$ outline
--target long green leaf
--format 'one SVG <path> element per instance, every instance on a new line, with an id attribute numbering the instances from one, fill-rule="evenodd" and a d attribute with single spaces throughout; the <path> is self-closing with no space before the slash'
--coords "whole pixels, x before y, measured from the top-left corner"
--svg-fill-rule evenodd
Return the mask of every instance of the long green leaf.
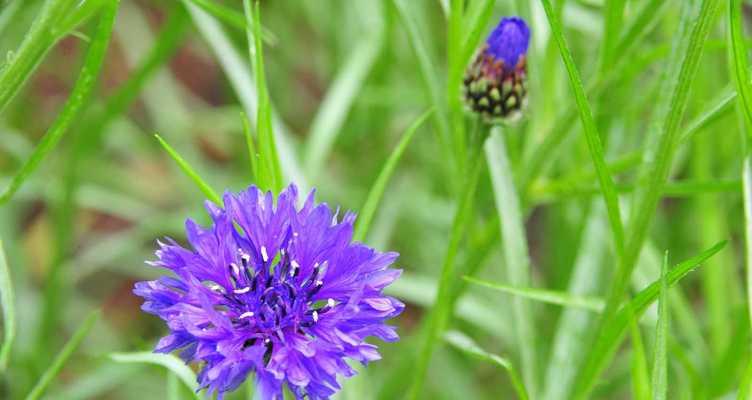
<path id="1" fill-rule="evenodd" d="M 512 171 L 501 129 L 495 127 L 485 146 L 485 157 L 489 168 L 497 213 L 501 222 L 501 238 L 507 278 L 512 285 L 520 287 L 531 286 L 531 268 L 524 224 L 519 197 L 513 181 Z M 538 386 L 537 381 L 536 331 L 531 307 L 529 303 L 521 298 L 515 297 L 512 304 L 515 319 L 516 339 L 522 359 L 521 366 L 525 383 L 532 397 L 536 396 Z"/>
<path id="2" fill-rule="evenodd" d="M 487 352 L 481 348 L 468 336 L 458 331 L 448 331 L 444 336 L 445 341 L 454 347 L 463 352 L 480 360 L 494 364 L 506 370 L 508 374 L 517 395 L 520 400 L 526 400 L 529 398 L 525 387 L 516 369 L 513 365 L 511 361 L 495 354 Z"/>
<path id="3" fill-rule="evenodd" d="M 384 42 L 384 36 L 377 27 L 374 32 L 364 35 L 362 40 L 356 42 L 345 63 L 332 82 L 311 124 L 307 146 L 306 168 L 310 176 L 314 179 L 318 176 L 323 165 L 328 158 L 337 136 L 341 131 L 346 118 L 358 94 L 375 62 Z"/>
<path id="4" fill-rule="evenodd" d="M 509 294 L 525 298 L 550 304 L 583 309 L 598 312 L 602 311 L 604 304 L 603 299 L 573 295 L 566 292 L 523 287 L 517 287 L 465 276 L 464 279 L 469 282 L 474 284 L 493 289 Z"/>
<path id="5" fill-rule="evenodd" d="M 5 63 L 0 71 L 0 112 L 4 109 L 23 84 L 31 75 L 46 53 L 55 43 L 59 37 L 55 29 L 56 25 L 67 11 L 75 4 L 76 0 L 48 0 L 37 17 L 17 50 L 10 54 L 9 60 Z"/>
<path id="6" fill-rule="evenodd" d="M 243 4 L 247 25 L 246 34 L 249 46 L 249 54 L 253 71 L 256 78 L 257 88 L 257 115 L 256 120 L 259 152 L 257 184 L 264 190 L 273 190 L 277 192 L 281 191 L 283 184 L 283 179 L 276 147 L 272 117 L 271 102 L 267 88 L 263 54 L 263 46 L 261 38 L 260 5 L 256 2 L 255 11 L 251 9 L 250 0 L 244 0 Z"/>
<path id="7" fill-rule="evenodd" d="M 632 347 L 631 373 L 632 387 L 632 398 L 636 400 L 647 400 L 651 398 L 651 394 L 649 377 L 648 366 L 645 350 L 638 324 L 635 320 L 634 315 L 632 315 L 629 322 Z"/>
<path id="8" fill-rule="evenodd" d="M 388 183 L 402 155 L 411 141 L 413 137 L 423 123 L 433 112 L 433 110 L 429 110 L 425 112 L 408 127 L 400 141 L 394 149 L 385 163 L 370 191 L 359 215 L 356 225 L 353 240 L 360 241 L 364 241 L 374 215 Z"/>
<path id="9" fill-rule="evenodd" d="M 216 56 L 240 102 L 249 118 L 257 118 L 257 83 L 249 72 L 248 64 L 242 58 L 230 39 L 216 19 L 188 0 L 182 0 L 188 10 L 198 30 L 205 39 Z M 308 184 L 304 174 L 295 154 L 294 147 L 287 129 L 279 119 L 272 113 L 272 121 L 275 145 L 279 152 L 279 160 L 286 178 L 296 183 L 302 192 L 307 192 Z"/>
<path id="10" fill-rule="evenodd" d="M 737 400 L 747 400 L 751 397 L 749 395 L 752 390 L 752 359 L 750 359 L 747 364 L 738 389 Z"/>
<path id="11" fill-rule="evenodd" d="M 563 35 L 561 24 L 549 0 L 541 0 L 549 22 L 553 36 L 556 41 L 566 68 L 587 141 L 588 147 L 603 194 L 607 209 L 610 224 L 617 254 L 617 257 L 621 258 L 624 250 L 624 231 L 620 213 L 618 194 L 615 185 L 606 165 L 604 153 L 597 127 L 593 118 L 591 108 L 586 97 L 585 90 L 570 51 Z"/>
<path id="12" fill-rule="evenodd" d="M 452 313 L 451 305 L 453 284 L 456 279 L 455 272 L 455 259 L 458 253 L 460 244 L 472 216 L 473 202 L 483 164 L 479 155 L 475 154 L 473 165 L 466 178 L 462 192 L 462 196 L 455 212 L 449 239 L 439 281 L 439 285 L 435 299 L 435 305 L 431 313 L 426 317 L 428 322 L 423 332 L 421 347 L 418 351 L 418 356 L 415 366 L 412 383 L 408 393 L 408 399 L 415 400 L 421 396 L 425 379 L 431 358 L 437 343 L 447 325 Z"/>
<path id="13" fill-rule="evenodd" d="M 734 73 L 737 92 L 742 101 L 737 108 L 741 111 L 744 123 L 742 125 L 745 131 L 742 139 L 744 143 L 744 157 L 742 167 L 742 184 L 744 207 L 745 252 L 748 312 L 752 324 L 752 290 L 748 289 L 752 287 L 752 203 L 752 154 L 752 88 L 748 72 L 747 50 L 743 42 L 742 19 L 742 3 L 738 0 L 729 0 L 729 23 L 730 39 L 734 64 Z"/>
<path id="14" fill-rule="evenodd" d="M 0 306 L 2 307 L 4 331 L 2 344 L 0 347 L 0 372 L 6 370 L 16 332 L 15 300 L 12 281 L 3 246 L 2 241 L 0 241 Z"/>
<path id="15" fill-rule="evenodd" d="M 60 372 L 64 365 L 89 333 L 100 316 L 100 311 L 93 311 L 82 323 L 71 338 L 65 345 L 45 371 L 43 375 L 38 379 L 36 384 L 26 398 L 26 400 L 35 400 L 40 398 L 56 376 Z"/>
<path id="16" fill-rule="evenodd" d="M 173 355 L 169 354 L 161 354 L 149 352 L 133 352 L 131 353 L 113 353 L 109 355 L 112 360 L 121 363 L 142 363 L 158 365 L 166 368 L 183 382 L 183 384 L 191 390 L 195 399 L 201 398 L 197 393 L 198 386 L 195 374 L 185 363 Z"/>
<path id="17" fill-rule="evenodd" d="M 642 290 L 626 305 L 622 307 L 607 320 L 596 340 L 592 345 L 592 349 L 586 363 L 579 372 L 575 388 L 574 399 L 584 399 L 595 384 L 599 375 L 613 356 L 617 349 L 628 327 L 631 316 L 638 318 L 660 295 L 660 279 Z M 697 256 L 678 264 L 669 271 L 667 279 L 668 287 L 672 286 L 710 257 L 717 253 L 726 245 L 726 240 L 704 251 Z"/>
<path id="18" fill-rule="evenodd" d="M 656 329 L 652 384 L 653 400 L 665 400 L 667 395 L 668 379 L 667 347 L 668 343 L 669 323 L 668 294 L 668 283 L 667 279 L 668 269 L 668 251 L 664 256 L 661 272 L 660 283 L 660 292 L 658 306 L 658 322 L 656 325 Z"/>
<path id="19" fill-rule="evenodd" d="M 216 204 L 221 206 L 222 202 L 220 197 L 200 176 L 185 159 L 184 159 L 163 139 L 158 134 L 154 134 L 155 137 L 164 149 L 178 165 L 188 178 L 190 178 L 201 192 L 210 200 Z"/>
<path id="20" fill-rule="evenodd" d="M 84 63 L 72 91 L 62 109 L 49 129 L 32 154 L 13 177 L 10 183 L 0 197 L 0 204 L 6 203 L 22 185 L 29 175 L 33 173 L 42 161 L 56 146 L 71 124 L 86 106 L 103 64 L 114 24 L 118 4 L 118 0 L 112 0 L 104 10 L 92 42 L 87 51 Z M 0 109 L 2 106 L 2 76 L 0 76 Z"/>
<path id="21" fill-rule="evenodd" d="M 720 5 L 720 0 L 705 0 L 702 5 L 699 16 L 693 23 L 686 50 L 681 61 L 679 72 L 676 77 L 668 76 L 667 79 L 675 79 L 666 117 L 653 155 L 646 158 L 647 184 L 644 190 L 638 194 L 629 226 L 629 236 L 625 249 L 624 256 L 619 261 L 615 275 L 608 293 L 605 316 L 608 318 L 621 301 L 635 266 L 663 188 L 669 174 L 677 143 L 678 128 L 689 98 L 689 90 L 697 71 L 700 57 L 712 23 Z"/>

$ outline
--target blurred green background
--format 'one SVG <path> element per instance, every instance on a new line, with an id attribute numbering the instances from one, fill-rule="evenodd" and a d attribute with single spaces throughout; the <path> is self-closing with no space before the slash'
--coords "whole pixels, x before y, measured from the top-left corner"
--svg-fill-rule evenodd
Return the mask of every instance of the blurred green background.
<path id="1" fill-rule="evenodd" d="M 0 231 L 14 288 L 17 337 L 0 384 L 0 399 L 23 398 L 91 310 L 101 309 L 101 317 L 46 391 L 48 399 L 163 399 L 175 382 L 164 368 L 147 364 L 114 362 L 108 355 L 113 352 L 148 351 L 167 330 L 161 320 L 140 311 L 140 300 L 130 293 L 135 281 L 156 277 L 159 272 L 143 263 L 153 258 L 157 238 L 168 236 L 184 242 L 183 221 L 187 216 L 207 223 L 202 196 L 152 137 L 158 132 L 217 190 L 238 190 L 251 184 L 241 111 L 254 116 L 255 90 L 248 57 L 242 2 L 230 0 L 121 0 L 112 37 L 94 90 L 59 143 L 11 199 L 0 207 Z M 284 0 L 261 2 L 266 73 L 285 176 L 307 190 L 316 187 L 318 200 L 358 212 L 381 168 L 407 127 L 422 113 L 445 98 L 447 46 L 447 0 Z M 748 360 L 749 324 L 744 297 L 744 223 L 740 177 L 743 151 L 739 114 L 735 113 L 727 31 L 726 3 L 713 22 L 679 132 L 692 135 L 679 149 L 632 281 L 635 292 L 658 278 L 663 251 L 668 249 L 672 265 L 722 240 L 731 240 L 726 248 L 670 292 L 669 398 L 733 398 Z M 566 73 L 540 2 L 468 0 L 462 35 L 469 35 L 478 20 L 482 39 L 504 14 L 526 16 L 533 30 L 529 62 L 529 113 L 522 123 L 504 130 L 513 175 L 517 178 L 535 287 L 603 297 L 615 264 L 607 220 Z M 394 399 L 407 389 L 424 309 L 432 304 L 463 177 L 439 143 L 443 115 L 437 110 L 410 144 L 388 186 L 366 240 L 373 248 L 398 251 L 405 276 L 388 290 L 409 305 L 397 321 L 402 342 L 380 345 L 383 358 L 346 383 L 342 399 Z M 613 170 L 628 215 L 631 194 L 641 181 L 636 179 L 641 149 L 650 148 L 659 100 L 672 92 L 662 79 L 684 11 L 696 16 L 700 0 L 627 0 L 618 19 L 616 40 L 624 38 L 639 16 L 648 16 L 636 36 L 602 56 L 607 0 L 553 1 L 586 88 L 609 161 L 620 161 Z M 20 90 L 0 112 L 0 187 L 5 187 L 59 115 L 80 71 L 105 0 L 74 1 L 50 26 L 54 27 Z M 442 343 L 430 363 L 424 399 L 502 399 L 516 396 L 505 369 Z M 458 303 L 450 327 L 519 366 L 510 295 L 469 284 Z M 563 351 L 556 345 L 562 325 L 593 317 L 593 312 L 533 302 L 540 383 L 535 398 L 557 399 L 573 373 L 571 360 L 590 349 L 585 337 Z M 474 211 L 457 259 L 457 281 L 468 272 L 499 283 L 507 279 L 491 180 L 484 170 L 474 201 Z M 595 399 L 635 398 L 635 334 L 640 332 L 651 365 L 656 316 L 651 308 L 621 347 L 593 393 Z M 41 0 L 0 0 L 0 51 L 11 64 L 25 36 L 45 5 Z M 228 398 L 243 398 L 243 389 Z"/>

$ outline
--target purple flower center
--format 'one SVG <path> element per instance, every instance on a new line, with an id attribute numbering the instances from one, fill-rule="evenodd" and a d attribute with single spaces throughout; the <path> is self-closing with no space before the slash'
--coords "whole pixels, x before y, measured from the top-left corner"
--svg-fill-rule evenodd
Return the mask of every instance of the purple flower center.
<path id="1" fill-rule="evenodd" d="M 496 28 L 491 32 L 486 41 L 488 46 L 487 51 L 497 59 L 502 60 L 507 68 L 514 68 L 518 62 L 520 57 L 526 54 L 529 46 L 530 32 L 529 28 L 523 19 L 516 17 L 509 17 L 507 18 L 502 18 Z"/>
<path id="2" fill-rule="evenodd" d="M 250 265 L 251 257 L 244 249 L 238 249 L 238 261 L 228 264 L 228 273 L 230 278 L 231 290 L 213 282 L 208 282 L 208 288 L 220 295 L 226 300 L 215 308 L 229 317 L 234 329 L 244 332 L 248 338 L 243 347 L 254 346 L 258 341 L 262 341 L 267 350 L 264 359 L 267 364 L 276 340 L 283 340 L 283 331 L 290 329 L 305 336 L 312 336 L 308 329 L 317 323 L 321 315 L 330 311 L 337 304 L 331 297 L 325 301 L 316 301 L 312 298 L 324 287 L 322 278 L 326 272 L 327 263 L 315 264 L 308 275 L 304 277 L 300 276 L 301 267 L 294 259 L 290 259 L 284 248 L 272 259 L 267 253 L 266 248 L 262 246 L 261 251 L 262 266 L 256 267 Z"/>

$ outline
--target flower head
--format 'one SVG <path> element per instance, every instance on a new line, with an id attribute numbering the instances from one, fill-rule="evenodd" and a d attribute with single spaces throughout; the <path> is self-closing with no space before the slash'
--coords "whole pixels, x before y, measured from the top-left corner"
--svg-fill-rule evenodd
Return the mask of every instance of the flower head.
<path id="1" fill-rule="evenodd" d="M 386 341 L 398 340 L 395 329 L 383 322 L 400 314 L 404 306 L 399 300 L 381 294 L 382 289 L 397 278 L 401 271 L 389 268 L 398 255 L 394 253 L 381 253 L 362 244 L 351 242 L 355 216 L 348 212 L 341 219 L 324 204 L 315 204 L 312 192 L 301 208 L 297 207 L 297 188 L 292 184 L 280 194 L 275 203 L 272 193 L 263 193 L 254 186 L 237 194 L 225 192 L 223 209 L 207 201 L 206 208 L 214 222 L 204 229 L 189 219 L 185 222 L 189 249 L 171 240 L 161 243 L 153 265 L 169 269 L 176 275 L 137 283 L 133 292 L 145 299 L 142 309 L 165 320 L 171 333 L 160 340 L 154 351 L 164 353 L 182 349 L 180 356 L 187 362 L 203 362 L 198 378 L 200 387 L 221 395 L 238 387 L 254 371 L 261 399 L 281 399 L 283 383 L 299 398 L 326 399 L 339 389 L 336 375 L 351 376 L 356 372 L 344 361 L 349 358 L 364 363 L 381 358 L 375 345 L 364 342 L 370 335 Z"/>
<path id="2" fill-rule="evenodd" d="M 512 120 L 519 117 L 526 104 L 526 55 L 529 45 L 530 31 L 524 20 L 518 17 L 502 18 L 497 27 L 493 30 L 467 70 L 465 75 L 463 91 L 465 102 L 471 110 L 482 115 L 486 119 L 491 122 Z"/>

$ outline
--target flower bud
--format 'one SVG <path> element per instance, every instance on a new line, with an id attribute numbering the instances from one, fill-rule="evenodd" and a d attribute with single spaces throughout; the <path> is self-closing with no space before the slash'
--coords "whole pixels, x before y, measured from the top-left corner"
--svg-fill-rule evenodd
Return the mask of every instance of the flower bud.
<path id="1" fill-rule="evenodd" d="M 463 83 L 463 94 L 464 100 L 469 109 L 481 115 L 489 123 L 504 122 L 512 122 L 520 118 L 527 104 L 526 65 L 526 54 L 529 46 L 530 30 L 524 20 L 518 17 L 503 18 L 497 26 L 488 37 L 484 45 L 480 48 L 471 64 L 467 68 Z"/>

